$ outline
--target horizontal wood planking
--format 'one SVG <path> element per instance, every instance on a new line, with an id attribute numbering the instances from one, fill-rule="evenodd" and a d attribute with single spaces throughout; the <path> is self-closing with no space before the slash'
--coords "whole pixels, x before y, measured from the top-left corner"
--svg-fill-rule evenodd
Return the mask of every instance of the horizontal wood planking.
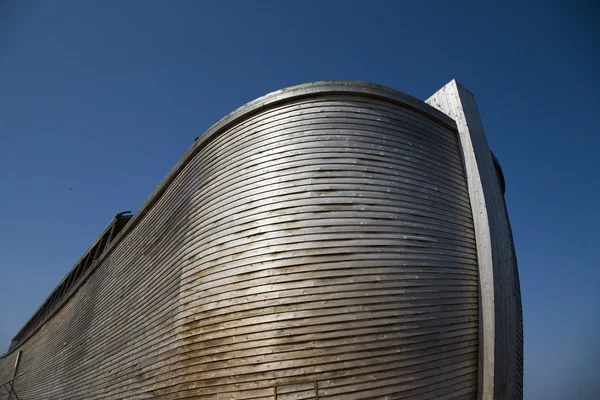
<path id="1" fill-rule="evenodd" d="M 41 326 L 54 315 L 78 288 L 94 270 L 96 261 L 101 258 L 102 254 L 109 245 L 114 233 L 118 234 L 123 227 L 131 217 L 130 215 L 123 215 L 126 213 L 122 213 L 117 215 L 114 219 L 69 272 L 65 277 L 36 311 L 14 338 L 9 348 L 8 354 L 29 338 Z"/>
<path id="2" fill-rule="evenodd" d="M 22 369 L 31 368 L 31 375 L 22 377 L 17 386 L 26 398 L 96 399 L 107 398 L 273 398 L 275 386 L 302 381 L 319 381 L 319 399 L 379 398 L 427 398 L 475 395 L 476 383 L 478 321 L 477 266 L 474 236 L 467 189 L 455 131 L 413 109 L 383 99 L 324 91 L 307 97 L 288 99 L 247 115 L 205 143 L 180 170 L 140 221 L 128 232 L 68 303 L 23 346 Z"/>

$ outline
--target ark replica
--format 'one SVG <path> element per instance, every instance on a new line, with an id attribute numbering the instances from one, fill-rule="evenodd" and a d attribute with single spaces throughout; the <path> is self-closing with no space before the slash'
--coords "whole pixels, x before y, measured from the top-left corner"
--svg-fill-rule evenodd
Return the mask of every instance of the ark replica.
<path id="1" fill-rule="evenodd" d="M 522 320 L 519 282 L 511 231 L 504 201 L 504 180 L 498 163 L 489 148 L 472 93 L 453 80 L 424 102 L 384 87 L 347 80 L 303 84 L 268 94 L 234 111 L 201 135 L 135 215 L 118 214 L 16 336 L 0 360 L 0 391 L 6 399 L 227 399 L 314 400 L 393 399 L 498 399 L 522 399 Z"/>

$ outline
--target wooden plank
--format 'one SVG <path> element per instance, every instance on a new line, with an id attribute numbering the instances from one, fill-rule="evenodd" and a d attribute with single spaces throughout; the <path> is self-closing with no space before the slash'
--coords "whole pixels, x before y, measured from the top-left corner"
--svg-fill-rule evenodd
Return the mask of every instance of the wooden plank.
<path id="1" fill-rule="evenodd" d="M 486 400 L 507 399 L 522 399 L 522 384 L 523 366 L 522 362 L 523 344 L 521 299 L 517 266 L 511 230 L 503 195 L 503 190 L 486 137 L 474 96 L 454 79 L 426 101 L 455 120 L 458 127 L 465 164 L 476 234 L 480 279 L 482 337 L 480 342 L 479 397 Z"/>

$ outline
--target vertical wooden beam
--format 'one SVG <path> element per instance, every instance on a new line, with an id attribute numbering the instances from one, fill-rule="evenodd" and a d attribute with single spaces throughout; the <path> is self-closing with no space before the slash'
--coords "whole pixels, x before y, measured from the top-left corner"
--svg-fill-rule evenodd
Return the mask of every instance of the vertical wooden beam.
<path id="1" fill-rule="evenodd" d="M 523 351 L 522 316 L 519 280 L 511 230 L 501 187 L 483 127 L 474 96 L 460 84 L 456 80 L 452 80 L 427 100 L 427 103 L 445 113 L 456 121 L 463 153 L 475 230 L 478 256 L 480 296 L 480 324 L 478 398 L 484 400 L 522 399 Z"/>
<path id="2" fill-rule="evenodd" d="M 14 382 L 18 374 L 18 369 L 21 357 L 22 352 L 23 351 L 19 350 L 16 356 L 16 358 L 14 367 L 13 376 L 10 385 L 9 396 L 8 398 L 10 399 L 14 391 Z"/>
<path id="3" fill-rule="evenodd" d="M 116 226 L 119 220 L 117 219 L 119 218 L 115 218 L 114 222 L 111 228 L 106 242 L 103 249 L 102 248 L 102 252 L 105 252 L 108 248 L 113 237 L 113 235 L 115 231 Z"/>

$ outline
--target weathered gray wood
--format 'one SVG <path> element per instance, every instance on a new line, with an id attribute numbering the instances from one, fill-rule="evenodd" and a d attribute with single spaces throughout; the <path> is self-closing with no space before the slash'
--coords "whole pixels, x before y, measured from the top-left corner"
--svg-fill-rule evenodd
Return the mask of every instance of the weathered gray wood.
<path id="1" fill-rule="evenodd" d="M 28 399 L 183 398 L 271 399 L 277 386 L 303 381 L 318 382 L 317 394 L 321 399 L 404 398 L 434 398 L 448 394 L 476 396 L 478 333 L 478 269 L 471 209 L 456 127 L 450 118 L 421 102 L 388 89 L 370 85 L 338 82 L 306 85 L 274 93 L 235 111 L 200 138 L 82 279 L 85 283 L 67 295 L 68 300 L 23 346 L 22 364 L 33 372 L 17 382 L 18 392 Z M 0 361 L 0 377 L 4 368 L 11 355 Z"/>
<path id="2" fill-rule="evenodd" d="M 103 242 L 108 244 L 107 237 L 109 228 L 111 235 L 117 227 L 121 228 L 128 220 L 131 216 L 122 216 L 126 213 L 120 213 L 115 218 L 74 266 L 67 274 L 59 284 L 25 324 L 12 341 L 8 353 L 13 351 L 35 333 L 44 322 L 51 318 L 54 314 L 63 304 L 69 300 L 71 294 L 76 292 L 79 286 L 85 283 L 85 276 L 82 280 L 82 274 L 88 276 L 93 272 L 90 268 L 95 258 L 101 253 L 104 248 Z"/>
<path id="3" fill-rule="evenodd" d="M 489 148 L 474 96 L 454 79 L 426 101 L 455 120 L 459 131 L 464 158 L 475 229 L 477 245 L 480 280 L 481 314 L 481 325 L 479 383 L 479 397 L 486 400 L 507 399 L 522 399 L 523 349 L 522 315 L 519 280 L 513 241 L 502 190 L 491 152 Z"/>

